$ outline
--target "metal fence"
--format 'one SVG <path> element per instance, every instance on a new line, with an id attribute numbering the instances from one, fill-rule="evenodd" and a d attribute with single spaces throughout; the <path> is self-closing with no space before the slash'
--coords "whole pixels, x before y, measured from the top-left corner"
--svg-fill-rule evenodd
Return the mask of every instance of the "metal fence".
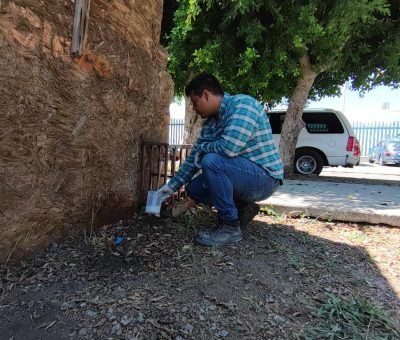
<path id="1" fill-rule="evenodd" d="M 169 144 L 181 144 L 183 143 L 184 133 L 184 119 L 172 119 L 170 120 L 169 129 Z"/>
<path id="2" fill-rule="evenodd" d="M 355 133 L 360 143 L 362 156 L 366 156 L 369 154 L 369 150 L 378 143 L 378 142 L 387 138 L 400 137 L 400 121 L 395 122 L 372 122 L 368 123 L 362 122 L 354 122 L 352 125 Z M 182 144 L 184 136 L 184 119 L 171 119 L 169 127 L 169 144 Z"/>
<path id="3" fill-rule="evenodd" d="M 361 122 L 354 122 L 352 125 L 356 136 L 360 143 L 361 149 L 361 155 L 366 157 L 369 153 L 369 150 L 379 142 L 387 138 L 400 137 L 400 121 L 395 122 L 373 122 L 369 123 Z"/>

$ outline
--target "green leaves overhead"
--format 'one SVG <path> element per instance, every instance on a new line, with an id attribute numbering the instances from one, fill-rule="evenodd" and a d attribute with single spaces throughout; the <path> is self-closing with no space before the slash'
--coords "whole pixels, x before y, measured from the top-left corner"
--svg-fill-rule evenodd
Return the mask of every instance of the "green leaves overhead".
<path id="1" fill-rule="evenodd" d="M 257 51 L 256 49 L 248 47 L 244 53 L 240 55 L 240 58 L 239 63 L 241 64 L 239 69 L 238 71 L 238 75 L 243 75 L 247 74 L 253 65 L 258 59 L 260 56 Z"/>
<path id="2" fill-rule="evenodd" d="M 302 55 L 307 54 L 314 70 L 318 75 L 311 93 L 315 97 L 325 94 L 337 94 L 340 85 L 350 77 L 357 88 L 366 90 L 383 83 L 388 85 L 397 86 L 400 78 L 400 34 L 399 5 L 398 0 L 364 0 L 302 1 L 284 0 L 280 1 L 242 0 L 178 0 L 178 8 L 174 17 L 174 27 L 168 36 L 169 70 L 175 82 L 176 94 L 181 95 L 186 82 L 198 72 L 207 71 L 213 73 L 219 77 L 228 91 L 249 93 L 261 100 L 273 103 L 284 97 L 289 97 L 301 76 L 299 60 Z"/>

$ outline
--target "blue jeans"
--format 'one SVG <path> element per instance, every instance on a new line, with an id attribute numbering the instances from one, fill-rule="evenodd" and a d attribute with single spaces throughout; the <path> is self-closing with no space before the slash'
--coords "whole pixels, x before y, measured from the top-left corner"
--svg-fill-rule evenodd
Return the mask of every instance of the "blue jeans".
<path id="1" fill-rule="evenodd" d="M 217 209 L 219 220 L 224 221 L 238 220 L 238 213 L 233 201 L 241 201 L 254 202 L 268 198 L 276 191 L 280 184 L 280 180 L 272 177 L 262 168 L 250 160 L 240 157 L 228 158 L 215 153 L 211 153 L 204 155 L 201 162 L 202 173 L 186 185 L 186 191 L 191 198 L 198 202 L 213 206 Z"/>

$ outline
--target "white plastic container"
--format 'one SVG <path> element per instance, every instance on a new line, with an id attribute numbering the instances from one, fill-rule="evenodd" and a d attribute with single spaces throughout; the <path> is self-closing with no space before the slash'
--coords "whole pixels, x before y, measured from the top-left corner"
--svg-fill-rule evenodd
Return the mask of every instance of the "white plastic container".
<path id="1" fill-rule="evenodd" d="M 157 191 L 148 191 L 147 197 L 147 201 L 145 211 L 146 213 L 153 214 L 159 216 L 160 214 L 162 199 L 160 195 L 158 195 Z"/>

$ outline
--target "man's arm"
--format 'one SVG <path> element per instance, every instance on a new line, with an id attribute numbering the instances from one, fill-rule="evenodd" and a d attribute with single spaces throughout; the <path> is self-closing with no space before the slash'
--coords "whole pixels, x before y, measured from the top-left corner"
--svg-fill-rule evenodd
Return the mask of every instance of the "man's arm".
<path id="1" fill-rule="evenodd" d="M 176 174 L 171 179 L 168 184 L 175 192 L 182 186 L 188 183 L 192 178 L 199 170 L 195 163 L 195 159 L 196 155 L 200 150 L 200 146 L 210 140 L 210 136 L 208 136 L 208 132 L 207 121 L 203 126 L 201 133 L 194 146 L 190 154 L 185 161 Z"/>
<path id="2" fill-rule="evenodd" d="M 204 142 L 198 146 L 203 153 L 216 153 L 228 157 L 234 157 L 239 155 L 251 137 L 257 126 L 257 124 L 260 114 L 260 110 L 256 107 L 245 102 L 240 102 L 232 109 L 233 112 L 228 119 L 227 124 L 220 139 L 210 143 Z"/>
<path id="3" fill-rule="evenodd" d="M 195 155 L 197 152 L 198 146 L 196 143 L 196 145 L 192 150 L 189 156 L 187 157 L 185 161 L 176 174 L 172 177 L 168 183 L 168 184 L 172 189 L 175 193 L 178 189 L 185 184 L 190 181 L 190 179 L 200 170 L 195 166 L 194 161 Z"/>

